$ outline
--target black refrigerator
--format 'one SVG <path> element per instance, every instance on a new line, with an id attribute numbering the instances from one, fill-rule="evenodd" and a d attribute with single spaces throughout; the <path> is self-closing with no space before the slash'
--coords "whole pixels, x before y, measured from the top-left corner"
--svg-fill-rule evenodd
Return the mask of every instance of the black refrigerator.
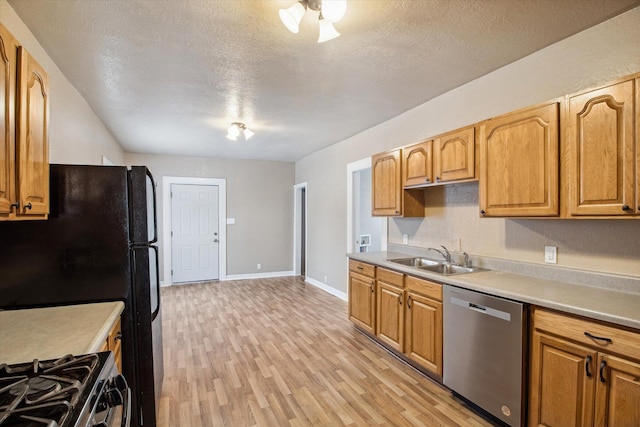
<path id="1" fill-rule="evenodd" d="M 0 222 L 0 309 L 15 309 L 121 300 L 125 305 L 122 320 L 122 343 L 123 373 L 132 390 L 132 426 L 154 426 L 163 377 L 162 333 L 158 265 L 155 183 L 149 170 L 142 166 L 131 167 L 66 165 L 50 165 L 50 215 L 47 221 Z M 69 319 L 70 333 L 73 333 L 73 319 Z"/>

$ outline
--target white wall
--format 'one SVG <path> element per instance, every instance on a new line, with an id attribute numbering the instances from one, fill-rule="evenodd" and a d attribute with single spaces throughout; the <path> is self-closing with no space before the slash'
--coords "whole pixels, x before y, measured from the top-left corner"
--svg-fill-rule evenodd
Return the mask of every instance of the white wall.
<path id="1" fill-rule="evenodd" d="M 6 0 L 0 0 L 0 21 L 16 38 L 48 73 L 50 78 L 50 163 L 88 164 L 102 164 L 102 156 L 105 156 L 115 164 L 124 164 L 124 153 L 118 142 L 89 106 L 79 92 L 75 89 L 48 55 L 37 40 L 11 7 Z"/>
<path id="2" fill-rule="evenodd" d="M 162 176 L 211 178 L 226 179 L 227 209 L 227 218 L 235 218 L 236 224 L 227 226 L 227 275 L 256 274 L 274 272 L 290 272 L 293 268 L 293 242 L 294 164 L 289 162 L 260 161 L 126 153 L 125 160 L 127 165 L 146 165 L 150 170 L 158 186 L 157 196 L 160 260 L 164 260 L 165 241 L 162 231 L 164 219 L 162 213 L 163 199 Z M 257 263 L 261 263 L 261 270 L 257 269 Z"/>
<path id="3" fill-rule="evenodd" d="M 309 240 L 308 277 L 318 280 L 328 276 L 328 285 L 346 293 L 347 287 L 347 262 L 344 251 L 344 237 L 346 233 L 346 164 L 373 154 L 419 141 L 428 137 L 617 78 L 640 71 L 640 7 L 555 44 L 429 101 L 401 115 L 341 142 L 303 158 L 296 163 L 296 182 L 309 182 Z M 543 244 L 559 246 L 558 263 L 563 266 L 640 276 L 640 254 L 637 249 L 640 238 L 640 223 L 636 221 L 615 221 L 478 219 L 477 206 L 477 184 L 466 184 L 446 189 L 427 190 L 428 216 L 423 219 L 390 219 L 389 239 L 391 243 L 401 243 L 401 233 L 409 234 L 410 244 L 425 246 L 450 243 L 462 237 L 462 249 L 475 254 L 541 263 Z"/>

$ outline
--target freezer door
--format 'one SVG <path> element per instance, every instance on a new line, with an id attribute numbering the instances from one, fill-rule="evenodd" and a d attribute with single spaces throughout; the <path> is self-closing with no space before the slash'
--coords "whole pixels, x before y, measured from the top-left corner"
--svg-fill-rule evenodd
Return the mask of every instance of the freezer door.
<path id="1" fill-rule="evenodd" d="M 146 173 L 146 185 L 147 207 L 147 231 L 149 244 L 156 243 L 158 239 L 157 232 L 157 217 L 156 194 L 156 185 L 150 172 L 147 168 Z"/>
<path id="2" fill-rule="evenodd" d="M 131 220 L 131 232 L 130 239 L 132 246 L 147 246 L 157 242 L 157 229 L 156 190 L 155 183 L 149 170 L 143 166 L 133 166 L 128 174 L 129 180 L 129 213 Z"/>

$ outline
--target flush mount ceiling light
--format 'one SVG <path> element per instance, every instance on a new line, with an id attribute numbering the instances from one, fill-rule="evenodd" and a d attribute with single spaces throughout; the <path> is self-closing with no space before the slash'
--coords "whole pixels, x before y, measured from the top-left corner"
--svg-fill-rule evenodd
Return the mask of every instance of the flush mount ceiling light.
<path id="1" fill-rule="evenodd" d="M 333 24 L 341 19 L 345 14 L 347 5 L 345 0 L 302 0 L 287 9 L 280 9 L 279 15 L 284 25 L 292 32 L 297 34 L 299 31 L 299 24 L 307 8 L 319 12 L 319 33 L 318 44 L 330 40 L 340 36 L 340 33 L 334 28 Z"/>
<path id="2" fill-rule="evenodd" d="M 226 137 L 231 140 L 236 141 L 241 132 L 244 134 L 245 141 L 246 140 L 250 139 L 255 133 L 248 129 L 244 123 L 238 122 L 233 122 L 228 129 Z"/>

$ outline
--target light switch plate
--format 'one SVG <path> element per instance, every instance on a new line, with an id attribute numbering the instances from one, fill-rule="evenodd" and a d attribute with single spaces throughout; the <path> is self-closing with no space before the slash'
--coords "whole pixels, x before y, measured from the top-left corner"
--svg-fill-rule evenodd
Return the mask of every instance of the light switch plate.
<path id="1" fill-rule="evenodd" d="M 228 225 L 232 225 L 235 224 L 235 218 L 227 218 L 226 222 Z"/>
<path id="2" fill-rule="evenodd" d="M 557 264 L 557 247 L 551 246 L 545 246 L 545 263 L 548 263 Z"/>
<path id="3" fill-rule="evenodd" d="M 402 243 L 405 245 L 409 244 L 408 243 L 408 234 L 403 234 L 402 237 Z"/>

